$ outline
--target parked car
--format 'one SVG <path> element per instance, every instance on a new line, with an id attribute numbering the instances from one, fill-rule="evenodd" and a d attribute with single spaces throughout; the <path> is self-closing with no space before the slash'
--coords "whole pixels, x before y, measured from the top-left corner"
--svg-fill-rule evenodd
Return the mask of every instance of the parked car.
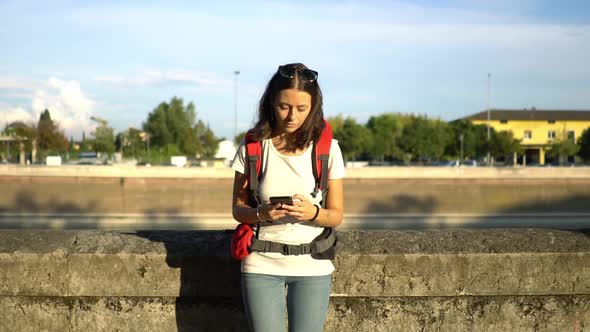
<path id="1" fill-rule="evenodd" d="M 81 165 L 103 165 L 107 164 L 107 161 L 100 158 L 100 155 L 94 152 L 81 152 L 78 157 L 79 157 L 78 162 L 77 160 L 76 164 Z"/>
<path id="2" fill-rule="evenodd" d="M 470 167 L 476 167 L 478 166 L 478 162 L 475 160 L 465 160 L 461 162 L 461 166 Z"/>
<path id="3" fill-rule="evenodd" d="M 450 160 L 446 161 L 439 161 L 433 164 L 434 166 L 447 167 L 458 167 L 459 165 L 459 160 Z"/>

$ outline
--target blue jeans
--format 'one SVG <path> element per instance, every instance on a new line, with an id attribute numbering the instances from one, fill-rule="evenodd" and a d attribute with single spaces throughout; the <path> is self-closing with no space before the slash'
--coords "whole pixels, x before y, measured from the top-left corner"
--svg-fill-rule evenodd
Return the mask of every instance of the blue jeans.
<path id="1" fill-rule="evenodd" d="M 285 332 L 285 306 L 287 307 L 289 332 L 322 332 L 329 302 L 331 279 L 331 275 L 319 276 L 279 276 L 249 273 L 242 273 L 242 295 L 251 331 L 256 332 Z"/>

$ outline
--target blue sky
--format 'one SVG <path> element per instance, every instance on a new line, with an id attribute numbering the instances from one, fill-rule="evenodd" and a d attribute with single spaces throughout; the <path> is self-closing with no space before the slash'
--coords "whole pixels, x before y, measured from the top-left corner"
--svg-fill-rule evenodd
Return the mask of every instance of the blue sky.
<path id="1" fill-rule="evenodd" d="M 590 1 L 465 1 L 252 1 L 236 3 L 230 1 L 200 2 L 164 1 L 54 1 L 0 0 L 0 126 L 18 119 L 34 121 L 46 106 L 68 135 L 79 137 L 82 131 L 91 132 L 93 124 L 89 116 L 105 118 L 118 132 L 130 126 L 139 127 L 156 104 L 176 96 L 195 103 L 199 119 L 205 120 L 219 137 L 231 137 L 234 132 L 234 70 L 239 69 L 238 132 L 251 126 L 258 100 L 266 83 L 278 65 L 290 62 L 302 62 L 319 72 L 319 81 L 324 94 L 326 115 L 352 116 L 363 124 L 370 116 L 388 112 L 419 113 L 449 121 L 487 108 L 487 74 L 491 73 L 491 106 L 495 108 L 543 108 L 590 109 Z"/>

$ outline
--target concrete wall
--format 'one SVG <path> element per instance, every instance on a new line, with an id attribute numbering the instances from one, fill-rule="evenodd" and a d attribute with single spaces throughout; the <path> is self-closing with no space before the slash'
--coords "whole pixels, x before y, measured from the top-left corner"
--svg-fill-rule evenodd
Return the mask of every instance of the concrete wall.
<path id="1" fill-rule="evenodd" d="M 366 167 L 364 168 L 346 168 L 346 178 L 370 179 L 395 178 L 405 178 L 409 179 L 422 178 L 452 178 L 475 179 L 488 178 L 493 179 L 522 178 L 590 178 L 590 167 Z M 110 166 L 67 165 L 59 166 L 46 166 L 32 165 L 28 166 L 14 165 L 0 165 L 0 176 L 36 176 L 81 177 L 147 178 L 226 178 L 233 179 L 234 171 L 229 168 L 201 167 L 191 167 L 183 168 L 158 166 L 148 167 L 139 167 L 122 165 Z"/>
<path id="2" fill-rule="evenodd" d="M 392 231 L 386 232 L 341 232 L 326 331 L 586 331 L 590 329 L 590 239 L 587 233 L 529 229 L 523 230 Z M 228 258 L 229 234 L 222 232 L 141 232 L 124 234 L 93 231 L 0 231 L 0 311 L 4 315 L 0 322 L 1 331 L 244 331 L 245 320 L 240 298 L 239 265 Z"/>
<path id="3" fill-rule="evenodd" d="M 344 180 L 345 206 L 345 215 L 406 214 L 419 214 L 423 215 L 461 213 L 477 214 L 526 213 L 590 213 L 590 177 L 580 179 L 564 178 L 484 178 L 480 179 L 460 178 L 348 178 Z M 51 213 L 64 214 L 68 213 L 89 214 L 129 213 L 149 216 L 155 214 L 175 215 L 190 214 L 224 214 L 231 218 L 230 210 L 233 178 L 151 178 L 18 176 L 0 176 L 0 213 Z"/>
<path id="4" fill-rule="evenodd" d="M 127 230 L 138 229 L 218 229 L 233 228 L 235 224 L 230 212 L 233 177 L 215 177 L 215 169 L 178 169 L 174 167 L 165 168 L 160 177 L 139 172 L 122 174 L 130 177 L 107 177 L 101 172 L 110 167 L 74 168 L 89 171 L 79 176 L 47 176 L 47 169 L 62 170 L 61 168 L 38 168 L 46 170 L 32 175 L 0 175 L 0 228 L 41 228 Z M 526 176 L 473 178 L 469 177 L 349 177 L 344 180 L 345 206 L 345 222 L 343 227 L 349 229 L 402 229 L 458 227 L 550 227 L 572 228 L 590 227 L 590 177 L 570 177 L 570 171 L 579 170 L 583 174 L 583 168 L 559 168 L 563 176 L 547 177 Z M 36 167 L 13 167 L 18 174 L 35 171 Z M 185 171 L 189 174 L 199 173 L 193 177 L 173 177 Z M 398 168 L 389 168 L 391 174 L 398 174 Z M 399 167 L 399 172 L 411 170 Z"/>

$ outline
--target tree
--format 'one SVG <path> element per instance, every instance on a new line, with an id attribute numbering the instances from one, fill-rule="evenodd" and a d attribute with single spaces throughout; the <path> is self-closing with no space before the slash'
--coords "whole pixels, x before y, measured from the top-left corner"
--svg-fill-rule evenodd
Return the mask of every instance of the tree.
<path id="1" fill-rule="evenodd" d="M 345 120 L 344 116 L 340 113 L 339 115 L 326 118 L 326 119 L 329 123 L 332 129 L 333 135 L 341 130 Z"/>
<path id="2" fill-rule="evenodd" d="M 19 156 L 21 152 L 32 151 L 33 143 L 37 137 L 37 129 L 34 124 L 30 123 L 28 124 L 20 121 L 16 121 L 6 126 L 4 133 L 8 136 L 12 136 L 17 138 L 16 144 L 9 144 L 8 151 L 6 158 L 9 159 L 9 156 Z"/>
<path id="3" fill-rule="evenodd" d="M 147 142 L 141 136 L 142 131 L 133 127 L 129 127 L 128 129 L 118 134 L 115 145 L 117 150 L 122 152 L 124 158 L 134 158 L 140 157 L 147 156 Z"/>
<path id="4" fill-rule="evenodd" d="M 174 145 L 181 153 L 189 156 L 193 156 L 201 151 L 199 137 L 196 131 L 196 112 L 194 104 L 191 102 L 185 107 L 182 99 L 174 96 L 169 103 L 163 102 L 158 105 L 148 116 L 147 120 L 143 125 L 143 129 L 150 134 L 150 142 L 155 147 L 165 147 L 169 145 Z M 216 149 L 216 145 L 207 148 L 212 148 Z M 165 151 L 172 151 L 169 147 Z"/>
<path id="5" fill-rule="evenodd" d="M 86 138 L 85 131 L 83 131 L 82 134 L 82 138 L 80 146 L 80 152 L 87 152 L 94 151 L 94 147 L 93 144 L 94 144 L 93 140 L 90 140 Z"/>
<path id="6" fill-rule="evenodd" d="M 567 157 L 576 155 L 580 149 L 580 146 L 577 145 L 572 138 L 568 137 L 565 130 L 558 132 L 555 139 L 551 143 L 547 152 L 549 156 L 554 158 L 558 158 L 559 165 L 563 165 Z"/>
<path id="7" fill-rule="evenodd" d="M 115 149 L 115 141 L 114 130 L 112 127 L 108 126 L 108 122 L 106 120 L 96 117 L 91 117 L 92 120 L 98 123 L 98 125 L 94 132 L 92 133 L 94 137 L 94 148 L 95 152 L 106 153 L 110 157 L 114 153 Z"/>
<path id="8" fill-rule="evenodd" d="M 404 151 L 412 159 L 423 161 L 429 161 L 433 159 L 440 159 L 443 155 L 451 137 L 450 131 L 447 124 L 439 120 L 431 120 L 424 116 L 412 116 L 410 122 L 404 127 L 402 136 L 400 140 L 400 145 Z"/>
<path id="9" fill-rule="evenodd" d="M 62 152 L 68 150 L 68 141 L 64 133 L 60 130 L 58 125 L 52 120 L 49 110 L 47 108 L 40 116 L 37 128 L 37 145 L 41 153 L 58 152 Z"/>
<path id="10" fill-rule="evenodd" d="M 491 133 L 490 152 L 492 156 L 504 156 L 522 152 L 521 142 L 519 139 L 515 139 L 512 131 L 502 131 L 496 132 L 492 127 Z"/>
<path id="11" fill-rule="evenodd" d="M 370 142 L 371 133 L 367 128 L 357 123 L 353 118 L 349 117 L 343 120 L 341 116 L 328 119 L 333 130 L 333 135 L 335 139 L 337 139 L 345 160 L 355 160 L 370 149 L 371 141 Z M 331 125 L 333 120 L 336 125 Z"/>
<path id="12" fill-rule="evenodd" d="M 198 155 L 203 158 L 213 158 L 217 152 L 219 144 L 219 140 L 214 134 L 212 130 L 203 122 L 199 120 L 195 126 L 194 131 L 199 143 L 197 150 Z"/>
<path id="13" fill-rule="evenodd" d="M 487 129 L 486 125 L 474 125 L 470 120 L 461 119 L 449 123 L 450 137 L 445 152 L 446 155 L 454 157 L 459 157 L 461 154 L 461 146 L 460 135 L 463 135 L 463 154 L 464 158 L 468 158 L 479 159 L 487 154 L 487 145 L 486 141 Z"/>
<path id="14" fill-rule="evenodd" d="M 167 120 L 167 115 L 169 107 L 168 103 L 162 102 L 150 113 L 149 112 L 147 122 L 143 124 L 143 130 L 149 133 L 151 137 L 151 144 L 155 147 L 159 147 L 164 146 L 173 142 L 173 138 L 168 127 Z"/>
<path id="15" fill-rule="evenodd" d="M 583 160 L 587 162 L 590 161 L 590 128 L 586 128 L 578 139 L 577 145 L 578 144 L 580 148 L 579 149 L 578 154 Z"/>
<path id="16" fill-rule="evenodd" d="M 397 144 L 396 140 L 401 137 L 402 128 L 396 115 L 388 113 L 377 116 L 372 116 L 367 123 L 366 127 L 368 128 L 372 136 L 370 149 L 369 153 L 373 159 L 378 159 L 382 160 L 389 159 L 402 159 L 403 155 Z"/>
<path id="17" fill-rule="evenodd" d="M 453 141 L 452 132 L 447 123 L 439 119 L 431 119 L 427 121 L 431 131 L 431 135 L 428 136 L 429 142 L 430 142 L 429 147 L 427 150 L 427 159 L 429 160 L 434 159 L 439 160 L 444 154 L 445 148 L 452 139 Z"/>

